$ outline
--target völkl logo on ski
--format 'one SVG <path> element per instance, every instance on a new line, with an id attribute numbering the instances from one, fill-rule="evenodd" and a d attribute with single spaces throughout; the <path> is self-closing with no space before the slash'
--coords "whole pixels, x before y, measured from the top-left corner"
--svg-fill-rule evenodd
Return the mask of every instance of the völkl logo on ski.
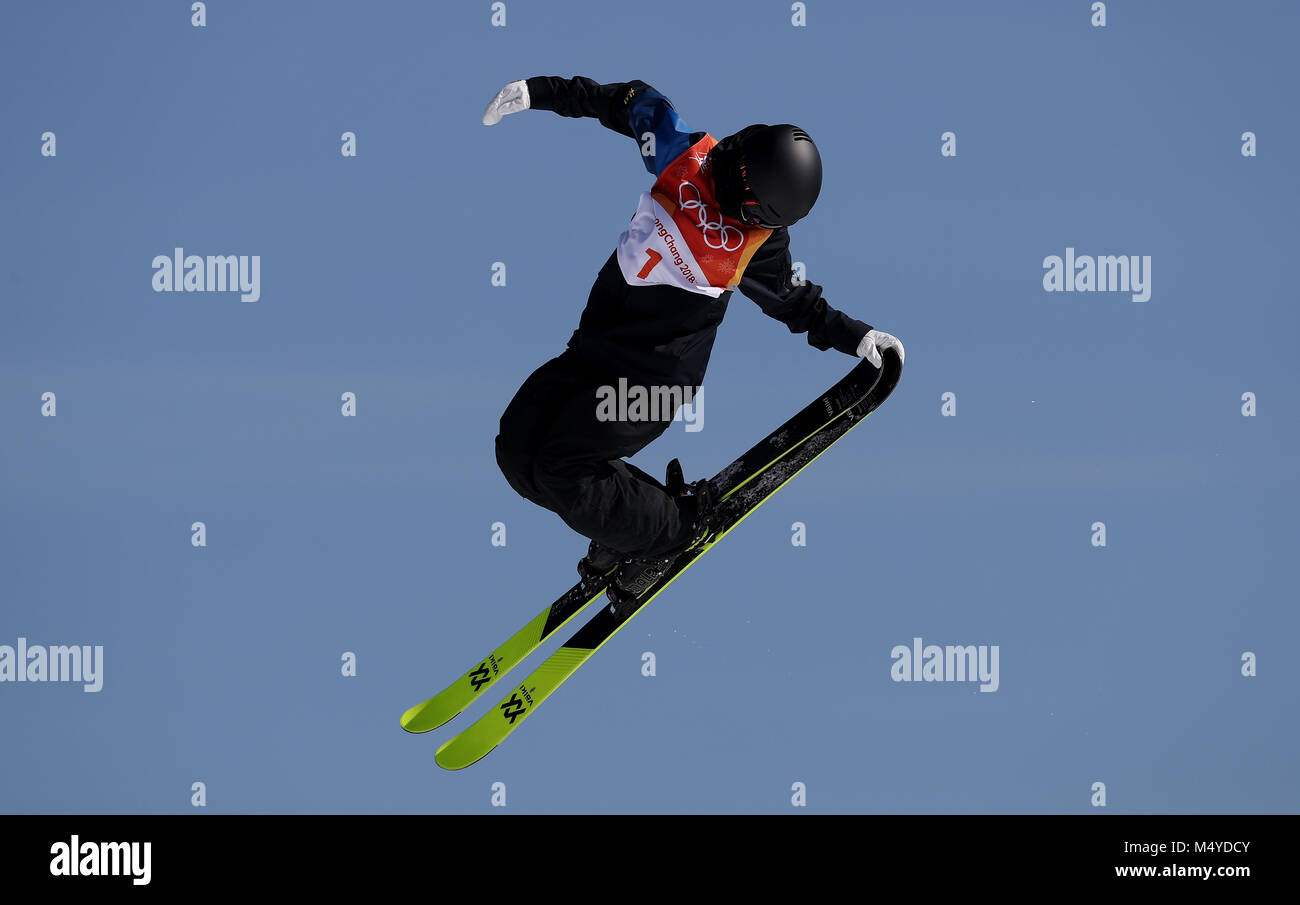
<path id="1" fill-rule="evenodd" d="M 491 675 L 488 669 L 487 663 L 485 660 L 478 668 L 469 673 L 469 678 L 475 692 L 479 691 L 481 687 L 485 685 L 490 681 Z"/>
<path id="2" fill-rule="evenodd" d="M 517 692 L 512 693 L 510 697 L 499 706 L 504 715 L 512 725 L 524 712 L 533 703 L 533 699 L 528 689 L 521 685 Z M 525 700 L 519 700 L 519 694 L 523 695 Z"/>

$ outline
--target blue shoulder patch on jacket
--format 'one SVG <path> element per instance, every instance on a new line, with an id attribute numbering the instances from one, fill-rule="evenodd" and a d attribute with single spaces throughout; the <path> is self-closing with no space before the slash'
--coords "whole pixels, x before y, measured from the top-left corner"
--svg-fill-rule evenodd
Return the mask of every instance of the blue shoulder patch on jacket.
<path id="1" fill-rule="evenodd" d="M 643 161 L 648 171 L 657 176 L 691 145 L 689 138 L 693 131 L 674 109 L 668 99 L 654 89 L 648 88 L 637 95 L 629 105 L 629 123 L 639 147 L 642 151 Z M 653 155 L 644 154 L 647 132 L 654 135 Z"/>

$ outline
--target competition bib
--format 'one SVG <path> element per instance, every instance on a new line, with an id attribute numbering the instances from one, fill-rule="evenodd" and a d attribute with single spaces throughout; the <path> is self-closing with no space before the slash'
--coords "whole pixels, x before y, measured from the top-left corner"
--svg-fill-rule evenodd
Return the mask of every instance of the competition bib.
<path id="1" fill-rule="evenodd" d="M 616 256 L 622 273 L 628 285 L 671 285 L 715 298 L 738 284 L 749 261 L 771 231 L 760 227 L 749 227 L 720 213 L 713 194 L 711 177 L 700 170 L 716 140 L 706 135 L 665 168 L 650 191 L 642 194 L 635 215 L 619 239 Z"/>

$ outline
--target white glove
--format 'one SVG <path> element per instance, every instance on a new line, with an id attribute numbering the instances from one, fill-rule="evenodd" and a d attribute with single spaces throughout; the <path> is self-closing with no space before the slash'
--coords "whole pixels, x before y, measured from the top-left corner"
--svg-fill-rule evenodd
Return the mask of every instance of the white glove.
<path id="1" fill-rule="evenodd" d="M 501 90 L 487 107 L 482 118 L 483 125 L 493 125 L 500 121 L 503 116 L 525 110 L 530 109 L 530 100 L 526 80 L 520 80 L 509 83 Z"/>
<path id="2" fill-rule="evenodd" d="M 900 341 L 890 334 L 874 330 L 870 330 L 861 340 L 856 353 L 858 357 L 865 358 L 877 368 L 882 368 L 882 352 L 887 349 L 895 349 L 902 364 L 904 357 L 904 348 Z"/>

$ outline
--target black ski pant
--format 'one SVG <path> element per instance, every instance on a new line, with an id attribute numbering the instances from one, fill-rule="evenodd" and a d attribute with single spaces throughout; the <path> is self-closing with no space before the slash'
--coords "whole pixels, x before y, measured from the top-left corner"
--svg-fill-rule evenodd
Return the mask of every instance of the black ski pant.
<path id="1" fill-rule="evenodd" d="M 496 439 L 496 458 L 505 478 L 521 496 L 559 515 L 576 532 L 627 556 L 649 558 L 666 553 L 689 540 L 690 524 L 661 482 L 621 459 L 633 455 L 662 434 L 672 422 L 670 412 L 667 420 L 599 420 L 597 388 L 619 386 L 616 378 L 581 357 L 573 348 L 539 367 L 522 385 L 500 419 L 500 432 Z"/>

